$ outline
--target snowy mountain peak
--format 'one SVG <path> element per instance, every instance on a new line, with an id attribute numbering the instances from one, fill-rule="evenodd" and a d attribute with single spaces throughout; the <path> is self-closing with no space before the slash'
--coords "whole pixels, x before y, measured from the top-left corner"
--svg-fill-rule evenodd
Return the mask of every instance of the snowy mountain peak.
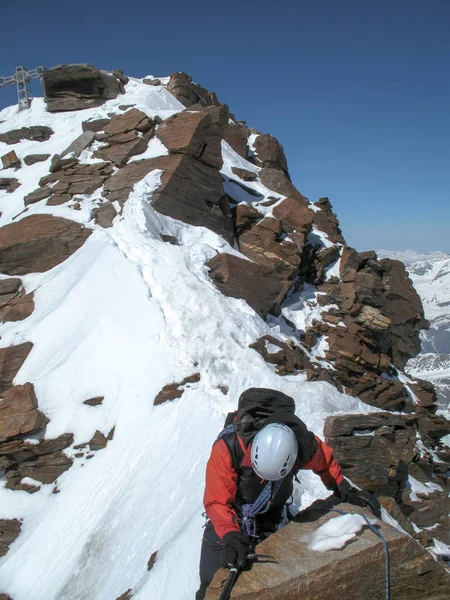
<path id="1" fill-rule="evenodd" d="M 442 463 L 450 459 L 441 438 L 450 432 L 450 423 L 435 415 L 434 388 L 403 374 L 404 363 L 419 352 L 419 333 L 425 324 L 421 302 L 400 262 L 380 261 L 374 252 L 359 253 L 347 246 L 328 199 L 313 204 L 292 186 L 282 145 L 273 137 L 247 128 L 210 92 L 181 72 L 165 78 L 131 78 L 120 72 L 107 73 L 89 65 L 60 65 L 44 73 L 46 98 L 34 100 L 30 110 L 18 113 L 16 106 L 0 111 L 0 156 L 16 155 L 0 174 L 0 409 L 1 512 L 0 575 L 3 590 L 16 600 L 110 600 L 132 594 L 137 600 L 191 599 L 197 586 L 205 466 L 212 444 L 241 393 L 250 386 L 281 390 L 295 399 L 296 413 L 318 437 L 335 414 L 341 419 L 330 426 L 339 460 L 362 488 L 397 499 L 419 528 L 431 526 L 438 540 L 448 523 L 442 510 L 429 525 L 423 503 L 408 486 L 405 468 L 425 479 L 424 487 L 434 494 L 447 493 Z M 328 492 L 315 474 L 304 472 L 294 494 L 294 508 L 301 509 Z M 363 441 L 370 450 L 363 456 L 358 449 Z M 381 465 L 375 477 L 370 476 L 373 464 Z M 419 454 L 426 462 L 411 466 Z"/>

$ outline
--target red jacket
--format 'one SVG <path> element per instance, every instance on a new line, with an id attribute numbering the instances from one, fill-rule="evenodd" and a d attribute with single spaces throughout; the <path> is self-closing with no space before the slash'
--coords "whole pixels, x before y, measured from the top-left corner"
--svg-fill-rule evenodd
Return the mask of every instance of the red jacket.
<path id="1" fill-rule="evenodd" d="M 238 473 L 233 469 L 231 456 L 227 446 L 222 438 L 213 447 L 206 468 L 206 484 L 204 496 L 204 504 L 207 515 L 211 521 L 218 536 L 222 539 L 227 532 L 234 531 L 240 531 L 237 515 L 232 505 L 238 491 L 239 479 Z M 316 436 L 317 447 L 311 459 L 300 469 L 309 469 L 320 476 L 325 486 L 334 491 L 343 480 L 343 476 L 340 467 L 334 458 L 332 449 Z M 241 464 L 242 467 L 251 467 L 251 441 L 246 449 L 243 442 L 238 435 L 238 439 L 245 454 Z M 266 481 L 261 480 L 261 490 Z"/>

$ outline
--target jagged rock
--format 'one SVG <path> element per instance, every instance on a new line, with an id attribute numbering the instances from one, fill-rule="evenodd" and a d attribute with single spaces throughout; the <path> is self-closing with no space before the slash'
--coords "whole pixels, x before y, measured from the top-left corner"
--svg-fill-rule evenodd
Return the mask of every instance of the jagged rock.
<path id="1" fill-rule="evenodd" d="M 92 231 L 73 221 L 49 215 L 37 214 L 22 219 L 0 228 L 0 262 L 2 272 L 11 275 L 20 275 L 35 272 L 44 272 L 61 263 L 82 246 Z"/>
<path id="2" fill-rule="evenodd" d="M 289 289 L 289 284 L 280 280 L 277 276 L 270 274 L 261 265 L 227 254 L 218 254 L 206 264 L 210 270 L 209 275 L 216 286 L 224 295 L 245 300 L 260 316 L 265 317 L 269 311 L 280 303 Z"/>
<path id="3" fill-rule="evenodd" d="M 403 369 L 409 359 L 417 355 L 420 351 L 419 331 L 427 326 L 424 316 L 421 300 L 412 283 L 402 262 L 383 259 L 381 263 L 385 271 L 383 277 L 386 302 L 383 308 L 383 313 L 391 319 L 392 351 L 393 364 L 398 368 Z"/>
<path id="4" fill-rule="evenodd" d="M 147 566 L 147 570 L 150 571 L 153 567 L 156 562 L 157 556 L 158 551 L 154 551 L 156 552 L 153 552 L 148 562 Z"/>
<path id="5" fill-rule="evenodd" d="M 188 384 L 193 383 L 200 381 L 201 377 L 199 373 L 194 373 L 194 374 L 185 378 L 179 383 L 173 383 L 165 385 L 155 398 L 154 405 L 159 405 L 167 401 L 172 401 L 181 397 L 185 390 L 181 389 Z"/>
<path id="6" fill-rule="evenodd" d="M 116 69 L 112 71 L 112 75 L 118 79 L 122 84 L 124 86 L 128 84 L 129 82 L 129 77 L 125 76 L 122 69 Z"/>
<path id="7" fill-rule="evenodd" d="M 103 160 L 111 162 L 120 167 L 122 165 L 126 164 L 131 157 L 141 154 L 147 149 L 149 139 L 148 134 L 142 137 L 136 136 L 132 136 L 130 136 L 135 138 L 125 143 L 119 143 L 117 139 L 113 144 L 102 148 L 94 152 L 94 156 Z"/>
<path id="8" fill-rule="evenodd" d="M 64 159 L 58 154 L 55 154 L 52 158 L 49 170 L 52 174 L 68 168 L 79 164 L 78 158 L 72 157 Z"/>
<path id="9" fill-rule="evenodd" d="M 265 166 L 260 170 L 259 175 L 260 180 L 267 188 L 285 196 L 293 198 L 299 198 L 304 199 L 304 197 L 302 196 L 291 182 L 289 177 L 285 171 L 276 168 Z"/>
<path id="10" fill-rule="evenodd" d="M 234 123 L 228 123 L 224 131 L 223 135 L 223 139 L 230 145 L 232 149 L 245 159 L 247 159 L 248 151 L 248 143 L 247 143 L 249 132 L 248 128 L 242 124 L 232 122 Z"/>
<path id="11" fill-rule="evenodd" d="M 320 210 L 314 213 L 314 223 L 320 231 L 322 231 L 327 234 L 329 240 L 333 243 L 339 243 L 344 244 L 346 243 L 339 226 L 339 222 L 333 210 L 329 199 L 325 197 L 326 198 L 321 198 L 314 204 L 320 208 Z"/>
<path id="12" fill-rule="evenodd" d="M 112 202 L 117 201 L 123 204 L 127 199 L 135 184 L 141 180 L 149 173 L 154 170 L 159 168 L 164 169 L 167 161 L 163 161 L 168 157 L 160 157 L 156 159 L 145 159 L 138 161 L 131 162 L 120 169 L 104 182 L 104 195 Z"/>
<path id="13" fill-rule="evenodd" d="M 45 162 L 50 156 L 50 154 L 31 154 L 33 155 L 28 155 L 24 157 L 24 161 L 27 166 L 30 166 L 36 163 L 41 162 Z"/>
<path id="14" fill-rule="evenodd" d="M 280 220 L 272 217 L 266 217 L 257 223 L 252 227 L 239 236 L 239 245 L 241 253 L 266 268 L 268 273 L 274 273 L 283 280 L 292 279 L 297 272 L 301 262 L 301 252 L 296 244 L 288 239 L 282 239 L 281 235 L 283 232 L 282 225 Z"/>
<path id="15" fill-rule="evenodd" d="M 154 86 L 158 86 L 162 85 L 161 80 L 157 78 L 154 79 L 144 78 L 143 81 L 144 84 Z"/>
<path id="16" fill-rule="evenodd" d="M 305 244 L 305 238 L 311 230 L 313 219 L 313 212 L 308 206 L 306 201 L 301 198 L 286 198 L 273 209 L 273 216 L 281 221 L 283 229 L 296 244 L 300 252 L 302 252 Z"/>
<path id="17" fill-rule="evenodd" d="M 344 474 L 360 487 L 371 492 L 391 496 L 400 502 L 402 494 L 408 475 L 407 466 L 412 460 L 415 455 L 416 430 L 406 417 L 386 413 L 379 413 L 336 416 L 327 418 L 324 429 L 325 440 L 333 449 L 335 457 L 343 470 Z"/>
<path id="18" fill-rule="evenodd" d="M 259 211 L 250 204 L 242 203 L 236 206 L 233 210 L 235 225 L 238 235 L 242 234 L 246 230 L 255 224 L 255 222 L 265 217 Z"/>
<path id="19" fill-rule="evenodd" d="M 416 407 L 416 412 L 427 412 L 437 405 L 437 397 L 436 392 L 433 386 L 430 382 L 416 379 L 414 383 L 409 383 L 408 385 L 411 390 L 417 397 L 419 401 L 418 405 Z"/>
<path id="20" fill-rule="evenodd" d="M 44 71 L 42 77 L 46 104 L 49 112 L 80 110 L 99 106 L 109 99 L 116 98 L 118 94 L 123 92 L 123 85 L 116 77 L 87 64 L 73 64 L 71 65 L 59 65 Z"/>
<path id="21" fill-rule="evenodd" d="M 15 191 L 21 185 L 19 181 L 15 178 L 0 178 L 0 192 L 2 191 L 6 191 L 7 193 L 11 193 Z"/>
<path id="22" fill-rule="evenodd" d="M 3 393 L 12 387 L 14 378 L 22 366 L 29 354 L 33 346 L 32 342 L 27 342 L 15 346 L 11 346 L 4 348 L 0 348 L 0 393 Z"/>
<path id="23" fill-rule="evenodd" d="M 422 437 L 426 437 L 432 440 L 436 441 L 440 440 L 444 436 L 450 434 L 450 422 L 444 416 L 440 415 L 428 415 L 427 417 L 423 417 L 419 419 L 419 432 Z"/>
<path id="24" fill-rule="evenodd" d="M 7 302 L 3 303 L 7 298 L 0 296 L 0 322 L 12 322 L 24 320 L 30 316 L 34 310 L 34 293 L 24 294 L 23 289 L 17 294 Z"/>
<path id="25" fill-rule="evenodd" d="M 264 166 L 284 171 L 286 174 L 288 171 L 288 167 L 283 147 L 281 145 L 276 138 L 268 134 L 260 134 L 255 138 L 254 146 L 257 158 Z"/>
<path id="26" fill-rule="evenodd" d="M 0 403 L 0 443 L 19 435 L 29 434 L 43 429 L 50 420 L 38 410 L 38 404 L 33 385 L 29 383 L 22 385 L 13 387 L 3 393 L 3 397 Z"/>
<path id="27" fill-rule="evenodd" d="M 91 144 L 95 137 L 95 133 L 90 130 L 85 131 L 72 142 L 61 154 L 61 158 L 69 154 L 74 154 L 75 157 L 77 157 Z"/>
<path id="28" fill-rule="evenodd" d="M 103 203 L 97 208 L 92 211 L 92 216 L 96 223 L 102 227 L 107 228 L 112 227 L 113 221 L 117 214 L 116 210 L 112 203 L 107 201 Z"/>
<path id="29" fill-rule="evenodd" d="M 101 405 L 104 399 L 103 395 L 102 397 L 95 397 L 84 401 L 83 403 L 90 406 L 96 406 Z"/>
<path id="30" fill-rule="evenodd" d="M 412 536 L 415 536 L 415 532 L 414 528 L 408 518 L 403 514 L 399 505 L 392 497 L 386 496 L 378 496 L 378 499 L 381 505 L 398 523 L 403 529 L 407 533 Z"/>
<path id="31" fill-rule="evenodd" d="M 133 132 L 146 133 L 152 129 L 154 122 L 143 112 L 134 108 L 120 115 L 114 115 L 109 122 L 106 123 L 102 129 L 103 134 L 96 136 L 96 139 L 110 143 L 120 143 L 122 141 L 114 142 L 114 137 L 123 136 L 128 133 Z"/>
<path id="32" fill-rule="evenodd" d="M 340 256 L 340 249 L 336 246 L 331 246 L 329 247 L 325 247 L 315 254 L 314 261 L 315 277 L 313 283 L 318 284 L 323 283 L 325 279 L 326 270 L 330 265 L 338 260 Z"/>
<path id="33" fill-rule="evenodd" d="M 240 178 L 244 180 L 245 181 L 255 181 L 257 178 L 257 173 L 250 171 L 246 169 L 235 167 L 231 167 L 231 171 Z"/>
<path id="34" fill-rule="evenodd" d="M 299 372 L 300 370 L 313 369 L 313 366 L 300 348 L 291 346 L 269 335 L 265 335 L 249 346 L 260 354 L 266 362 L 276 365 L 276 373 L 279 375 L 286 375 Z"/>
<path id="35" fill-rule="evenodd" d="M 199 104 L 204 106 L 215 105 L 219 104 L 215 95 L 192 81 L 192 77 L 182 72 L 177 72 L 172 74 L 167 85 L 167 90 L 180 102 L 186 107 L 190 107 L 194 105 Z"/>
<path id="36" fill-rule="evenodd" d="M 366 329 L 378 331 L 384 331 L 388 330 L 391 324 L 391 320 L 387 317 L 377 308 L 363 305 L 354 318 L 354 322 Z"/>
<path id="37" fill-rule="evenodd" d="M 22 463 L 35 460 L 40 457 L 60 452 L 70 446 L 74 440 L 74 436 L 70 432 L 53 439 L 42 439 L 37 444 L 22 440 L 17 438 L 4 442 L 0 444 L 0 456 L 7 459 L 9 463 L 8 468 L 12 465 L 15 469 Z"/>
<path id="38" fill-rule="evenodd" d="M 211 107 L 197 113 L 183 112 L 177 113 L 159 125 L 156 135 L 166 147 L 170 153 L 187 154 L 210 166 L 220 170 L 223 163 L 221 152 L 221 140 L 223 131 L 226 125 L 227 112 L 223 107 Z"/>
<path id="39" fill-rule="evenodd" d="M 234 236 L 232 216 L 228 200 L 224 192 L 221 178 L 219 171 L 188 155 L 171 154 L 172 155 L 154 160 L 154 168 L 161 168 L 166 169 L 161 178 L 161 185 L 152 195 L 151 204 L 154 209 L 161 213 L 191 225 L 205 227 L 224 237 L 229 243 L 233 243 Z"/>
<path id="40" fill-rule="evenodd" d="M 52 483 L 57 480 L 59 476 L 70 468 L 73 463 L 73 459 L 69 458 L 62 451 L 58 451 L 53 453 L 40 456 L 34 460 L 28 460 L 19 464 L 16 470 L 10 470 L 5 473 L 8 480 L 7 488 L 14 489 L 17 485 L 16 478 L 22 479 L 28 477 L 38 481 L 43 484 L 47 484 Z"/>
<path id="41" fill-rule="evenodd" d="M 44 186 L 46 187 L 39 188 L 32 192 L 28 194 L 24 197 L 24 202 L 25 206 L 38 202 L 44 199 L 48 198 L 52 195 L 53 191 L 50 187 Z"/>
<path id="42" fill-rule="evenodd" d="M 63 166 L 61 172 L 55 173 L 48 177 L 41 179 L 40 185 L 44 185 L 58 181 L 52 188 L 52 195 L 46 204 L 51 205 L 56 205 L 69 200 L 76 195 L 91 194 L 102 185 L 113 174 L 113 168 L 111 164 L 107 162 L 88 164 L 81 164 L 75 159 L 64 159 L 60 162 L 69 161 L 74 161 Z M 53 181 L 49 178 L 54 177 Z"/>
<path id="43" fill-rule="evenodd" d="M 20 521 L 16 519 L 12 519 L 8 520 L 4 519 L 0 519 L 0 557 L 5 556 L 7 553 L 11 545 L 19 535 L 21 531 L 22 525 Z M 10 596 L 5 595 L 7 599 Z"/>
<path id="44" fill-rule="evenodd" d="M 97 451 L 105 448 L 108 442 L 108 438 L 103 434 L 99 431 L 97 429 L 94 435 L 88 443 L 91 451 Z"/>
<path id="45" fill-rule="evenodd" d="M 414 412 L 414 406 L 409 397 L 403 385 L 397 381 L 388 380 L 378 377 L 363 390 L 361 385 L 359 389 L 355 387 L 355 391 L 360 399 L 367 404 L 386 410 L 396 410 L 406 412 Z"/>
<path id="46" fill-rule="evenodd" d="M 255 564 L 251 570 L 242 572 L 233 589 L 232 598 L 245 600 L 317 600 L 335 600 L 340 597 L 349 600 L 379 600 L 385 593 L 384 549 L 380 538 L 367 528 L 362 529 L 353 539 L 342 548 L 320 552 L 312 551 L 306 543 L 321 526 L 337 516 L 327 509 L 319 510 L 310 509 L 303 513 L 291 523 L 274 534 L 257 546 L 257 553 L 274 557 L 275 563 Z M 448 594 L 450 574 L 438 563 L 413 539 L 379 520 L 377 526 L 387 542 L 390 559 L 391 596 L 397 600 L 410 600 L 416 598 L 422 600 L 444 600 Z M 217 600 L 229 571 L 220 570 L 215 576 L 206 595 L 206 600 Z M 373 518 L 369 510 L 342 503 L 338 508 L 350 513 L 361 512 L 369 518 Z"/>
<path id="47" fill-rule="evenodd" d="M 119 596 L 116 600 L 130 600 L 132 597 L 132 592 L 133 590 L 131 588 Z"/>
<path id="48" fill-rule="evenodd" d="M 9 145 L 15 144 L 23 140 L 28 140 L 41 142 L 46 141 L 52 136 L 54 132 L 50 127 L 44 126 L 33 126 L 29 127 L 24 127 L 1 134 L 0 135 L 0 142 L 3 142 Z"/>
<path id="49" fill-rule="evenodd" d="M 12 168 L 17 169 L 21 167 L 21 162 L 19 158 L 17 156 L 15 151 L 11 151 L 1 157 L 2 162 L 4 170 L 5 169 Z"/>
<path id="50" fill-rule="evenodd" d="M 108 118 L 100 118 L 102 119 L 87 120 L 82 123 L 82 131 L 91 131 L 97 133 L 104 130 L 104 129 L 112 120 Z"/>

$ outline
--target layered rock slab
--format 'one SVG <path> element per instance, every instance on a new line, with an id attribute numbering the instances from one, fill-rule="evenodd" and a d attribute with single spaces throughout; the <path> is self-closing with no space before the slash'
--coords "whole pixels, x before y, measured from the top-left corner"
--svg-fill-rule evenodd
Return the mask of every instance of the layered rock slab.
<path id="1" fill-rule="evenodd" d="M 91 234 L 92 230 L 86 228 L 78 223 L 67 219 L 41 214 L 36 214 L 0 228 L 0 271 L 9 275 L 21 275 L 36 272 L 44 272 L 54 267 L 64 261 L 80 248 Z"/>
<path id="2" fill-rule="evenodd" d="M 339 515 L 323 511 L 315 513 L 306 511 L 301 517 L 276 533 L 257 546 L 257 553 L 271 555 L 278 563 L 254 564 L 251 570 L 242 573 L 234 587 L 231 597 L 244 600 L 335 600 L 340 597 L 349 600 L 379 600 L 384 597 L 385 589 L 384 547 L 380 539 L 366 527 L 343 548 L 321 552 L 312 551 L 306 542 L 322 525 Z M 378 520 L 377 525 L 387 542 L 390 556 L 390 577 L 392 598 L 399 600 L 445 600 L 448 596 L 448 587 L 450 583 L 450 574 L 438 563 L 415 540 Z M 206 600 L 218 600 L 227 571 L 219 570 L 206 594 Z M 343 503 L 338 508 L 350 513 L 358 512 L 374 518 L 369 511 Z"/>

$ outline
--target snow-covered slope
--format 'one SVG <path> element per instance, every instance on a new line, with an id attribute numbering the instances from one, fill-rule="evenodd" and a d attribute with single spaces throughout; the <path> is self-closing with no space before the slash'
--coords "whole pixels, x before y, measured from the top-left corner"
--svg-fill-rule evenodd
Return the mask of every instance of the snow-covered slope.
<path id="1" fill-rule="evenodd" d="M 49 272 L 22 277 L 27 291 L 34 291 L 36 309 L 27 320 L 0 325 L 2 347 L 30 340 L 35 345 L 14 383 L 33 382 L 41 409 L 50 420 L 45 437 L 74 433 L 74 446 L 87 442 L 97 430 L 107 435 L 114 427 L 114 440 L 91 458 L 71 447 L 66 453 L 74 458 L 74 465 L 58 479 L 57 485 L 44 485 L 33 495 L 0 487 L 1 517 L 23 519 L 22 532 L 0 563 L 0 588 L 17 600 L 113 600 L 131 588 L 137 600 L 191 600 L 198 585 L 198 563 L 203 520 L 201 515 L 205 465 L 212 443 L 241 392 L 249 386 L 275 387 L 295 397 L 298 415 L 320 436 L 328 414 L 377 411 L 323 382 L 306 383 L 304 375 L 281 377 L 248 345 L 267 333 L 283 338 L 275 323 L 271 329 L 244 301 L 223 296 L 208 278 L 205 262 L 219 251 L 236 252 L 221 237 L 204 228 L 188 226 L 153 211 L 148 200 L 159 181 L 160 171 L 153 171 L 137 184 L 112 229 L 103 229 L 89 219 L 96 198 L 84 197 L 81 210 L 33 204 L 27 214 L 47 212 L 79 221 L 94 231 L 81 249 Z M 25 141 L 15 147 L 19 158 L 34 152 L 59 153 L 81 132 L 81 121 L 116 112 L 120 103 L 133 103 L 150 116 L 165 118 L 183 107 L 160 86 L 152 87 L 132 78 L 124 94 L 98 108 L 72 113 L 48 114 L 42 100 L 35 98 L 31 110 L 16 115 L 15 106 L 0 112 L 0 132 L 29 125 L 49 125 L 56 133 L 47 143 Z M 22 185 L 14 194 L 0 193 L 1 225 L 5 225 L 23 210 L 23 195 L 36 189 L 39 178 L 48 172 L 48 162 L 3 175 L 18 177 Z M 188 386 L 181 399 L 154 407 L 154 399 L 163 386 L 198 372 L 202 379 Z M 298 507 L 328 494 L 317 477 L 306 472 L 297 491 Z M 84 399 L 104 395 L 104 402 L 98 407 L 85 406 Z M 160 233 L 176 237 L 178 245 L 163 243 Z M 157 560 L 151 571 L 147 571 L 147 561 L 156 550 Z M 225 169 L 229 167 L 233 153 L 227 152 Z M 0 143 L 0 155 L 10 148 Z M 95 159 L 87 152 L 83 162 Z"/>
<path id="2" fill-rule="evenodd" d="M 422 348 L 422 353 L 408 362 L 408 370 L 413 376 L 422 378 L 430 381 L 435 385 L 443 407 L 448 406 L 450 401 L 450 255 L 440 252 L 434 252 L 426 254 L 418 253 L 411 250 L 400 252 L 392 252 L 381 250 L 376 252 L 380 258 L 388 257 L 397 259 L 404 262 L 413 283 L 421 298 L 426 319 L 430 320 L 430 329 L 421 332 Z"/>

